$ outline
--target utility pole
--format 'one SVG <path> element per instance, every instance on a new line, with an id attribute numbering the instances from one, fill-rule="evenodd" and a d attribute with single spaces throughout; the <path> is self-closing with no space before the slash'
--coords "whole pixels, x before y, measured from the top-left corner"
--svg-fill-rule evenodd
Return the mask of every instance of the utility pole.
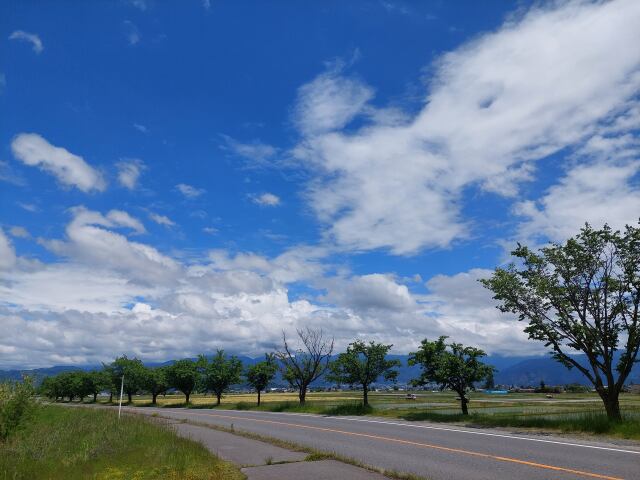
<path id="1" fill-rule="evenodd" d="M 119 421 L 121 416 L 122 400 L 123 395 L 124 377 L 124 373 L 122 376 L 121 383 L 121 387 L 119 403 L 118 417 Z"/>

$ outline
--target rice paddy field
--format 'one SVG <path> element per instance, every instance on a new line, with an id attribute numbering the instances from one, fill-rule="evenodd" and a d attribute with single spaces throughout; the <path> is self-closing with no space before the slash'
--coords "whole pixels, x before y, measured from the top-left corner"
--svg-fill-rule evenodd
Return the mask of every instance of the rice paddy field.
<path id="1" fill-rule="evenodd" d="M 370 392 L 369 397 L 371 409 L 364 412 L 357 409 L 362 399 L 361 392 L 356 391 L 308 393 L 307 403 L 303 408 L 299 407 L 296 393 L 263 393 L 260 410 L 275 411 L 303 411 L 313 413 L 367 413 L 382 416 L 410 419 L 433 419 L 442 416 L 442 420 L 456 420 L 460 410 L 459 402 L 453 392 L 437 392 L 415 391 L 416 400 L 405 399 L 407 392 Z M 551 398 L 539 393 L 514 393 L 502 394 L 470 393 L 469 412 L 474 419 L 488 417 L 497 420 L 501 417 L 513 419 L 525 419 L 529 418 L 546 419 L 594 416 L 602 415 L 604 411 L 600 398 L 594 393 L 569 393 L 553 394 Z M 256 394 L 227 394 L 222 400 L 220 408 L 235 409 L 256 409 Z M 634 419 L 640 422 L 640 394 L 621 394 L 621 407 L 625 418 Z M 215 399 L 212 395 L 200 395 L 191 396 L 191 408 L 215 408 Z M 177 407 L 184 406 L 184 395 L 171 395 L 158 397 L 158 407 Z M 151 398 L 146 396 L 134 397 L 133 404 L 139 406 L 151 406 Z"/>

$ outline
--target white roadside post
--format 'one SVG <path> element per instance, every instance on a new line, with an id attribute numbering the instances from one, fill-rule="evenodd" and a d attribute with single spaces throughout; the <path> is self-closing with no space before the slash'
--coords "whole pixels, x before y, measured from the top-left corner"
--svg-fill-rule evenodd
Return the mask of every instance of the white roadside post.
<path id="1" fill-rule="evenodd" d="M 119 403 L 118 418 L 120 421 L 121 414 L 122 402 L 123 392 L 124 378 L 124 374 L 122 377 L 121 383 L 121 387 Z"/>

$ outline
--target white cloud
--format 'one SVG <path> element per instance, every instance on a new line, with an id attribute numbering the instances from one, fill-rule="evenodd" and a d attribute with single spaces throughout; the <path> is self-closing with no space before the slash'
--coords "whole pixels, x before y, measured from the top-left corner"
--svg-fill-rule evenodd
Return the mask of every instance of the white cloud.
<path id="1" fill-rule="evenodd" d="M 31 166 L 37 166 L 43 170 L 54 175 L 62 184 L 75 187 L 85 192 L 95 191 L 102 191 L 106 190 L 106 184 L 101 173 L 86 163 L 82 157 L 73 154 L 64 148 L 54 146 L 41 136 L 34 133 L 21 133 L 13 139 L 11 146 L 14 155 L 25 164 Z"/>
<path id="2" fill-rule="evenodd" d="M 612 164 L 601 160 L 592 163 L 571 168 L 558 184 L 551 187 L 542 198 L 535 202 L 530 200 L 516 204 L 516 213 L 527 219 L 519 226 L 518 237 L 525 242 L 563 241 L 576 234 L 586 221 L 598 229 L 606 223 L 615 229 L 622 228 L 627 224 L 636 224 L 640 217 L 640 188 L 633 180 L 640 171 L 640 160 L 623 164 Z"/>
<path id="3" fill-rule="evenodd" d="M 132 22 L 126 19 L 123 23 L 124 33 L 127 40 L 129 44 L 133 46 L 138 44 L 141 40 L 142 36 L 137 26 Z"/>
<path id="4" fill-rule="evenodd" d="M 10 268 L 14 266 L 16 262 L 16 256 L 15 251 L 8 237 L 4 233 L 4 232 L 0 227 L 0 270 L 6 269 Z"/>
<path id="5" fill-rule="evenodd" d="M 8 39 L 13 40 L 18 40 L 25 41 L 31 43 L 33 50 L 36 54 L 40 54 L 44 48 L 42 41 L 38 35 L 20 30 L 15 30 L 17 31 L 12 32 Z"/>
<path id="6" fill-rule="evenodd" d="M 134 7 L 140 10 L 141 11 L 146 11 L 148 7 L 146 0 L 129 0 L 129 4 Z"/>
<path id="7" fill-rule="evenodd" d="M 426 312 L 438 321 L 442 328 L 443 334 L 450 336 L 454 341 L 470 345 L 479 346 L 491 354 L 513 355 L 518 356 L 541 354 L 544 350 L 542 343 L 531 342 L 523 331 L 524 325 L 513 315 L 501 313 L 496 307 L 497 303 L 492 297 L 492 293 L 479 283 L 478 279 L 491 277 L 492 271 L 483 269 L 473 269 L 453 275 L 436 275 L 425 284 L 430 292 L 421 299 Z"/>
<path id="8" fill-rule="evenodd" d="M 196 198 L 202 195 L 206 191 L 203 189 L 197 188 L 187 184 L 181 183 L 176 185 L 176 189 L 183 195 L 188 198 Z"/>
<path id="9" fill-rule="evenodd" d="M 213 227 L 205 227 L 201 230 L 206 233 L 212 235 L 219 233 L 219 231 L 217 228 Z"/>
<path id="10" fill-rule="evenodd" d="M 259 195 L 252 196 L 252 200 L 257 204 L 263 206 L 276 206 L 280 205 L 281 201 L 279 197 L 271 193 L 266 192 Z"/>
<path id="11" fill-rule="evenodd" d="M 372 98 L 374 93 L 372 89 L 363 83 L 355 79 L 346 78 L 340 75 L 340 69 L 335 67 L 320 75 L 311 82 L 300 87 L 298 91 L 298 96 L 294 112 L 294 121 L 298 129 L 306 135 L 315 135 L 338 129 L 344 126 L 362 111 L 368 101 Z"/>
<path id="12" fill-rule="evenodd" d="M 144 125 L 136 123 L 134 123 L 133 126 L 135 129 L 142 133 L 148 133 L 148 128 Z"/>
<path id="13" fill-rule="evenodd" d="M 37 212 L 40 209 L 34 204 L 19 202 L 17 202 L 18 206 L 19 206 L 25 210 L 30 212 L 33 213 Z"/>
<path id="14" fill-rule="evenodd" d="M 4 161 L 0 161 L 0 180 L 17 186 L 22 186 L 26 185 L 26 181 L 20 174 L 15 171 L 9 163 Z"/>
<path id="15" fill-rule="evenodd" d="M 256 140 L 250 143 L 241 143 L 227 135 L 221 135 L 221 136 L 225 143 L 220 148 L 250 161 L 250 165 L 256 167 L 270 165 L 269 161 L 276 155 L 277 149 L 274 147 Z"/>
<path id="16" fill-rule="evenodd" d="M 400 311 L 415 310 L 417 306 L 415 300 L 406 285 L 398 284 L 392 276 L 380 274 L 371 274 L 360 276 L 355 276 L 347 279 L 343 278 L 331 278 L 320 283 L 329 291 L 322 299 L 328 302 L 353 309 L 357 311 L 384 310 Z"/>
<path id="17" fill-rule="evenodd" d="M 162 254 L 156 249 L 148 245 L 128 240 L 126 236 L 113 230 L 117 228 L 130 228 L 137 234 L 145 231 L 141 223 L 124 212 L 112 210 L 106 216 L 82 207 L 72 208 L 73 220 L 66 226 L 66 240 L 41 240 L 42 244 L 52 251 L 80 263 L 100 268 L 107 268 L 127 275 L 131 280 L 145 285 L 151 283 L 155 285 L 170 283 L 174 281 L 180 270 L 179 264 L 171 258 Z"/>
<path id="18" fill-rule="evenodd" d="M 146 169 L 143 161 L 139 159 L 124 159 L 116 163 L 116 166 L 118 170 L 118 180 L 121 185 L 130 190 L 132 190 L 136 188 L 141 172 Z"/>
<path id="19" fill-rule="evenodd" d="M 166 216 L 158 214 L 151 212 L 149 215 L 150 219 L 156 223 L 160 225 L 162 225 L 166 227 L 170 227 L 175 226 L 175 224 L 171 219 Z"/>
<path id="20" fill-rule="evenodd" d="M 9 231 L 12 236 L 18 238 L 30 238 L 30 234 L 28 230 L 24 227 L 20 226 L 12 226 Z"/>
<path id="21" fill-rule="evenodd" d="M 469 235 L 469 227 L 461 216 L 464 192 L 476 187 L 505 196 L 515 196 L 520 182 L 533 178 L 533 163 L 563 148 L 578 146 L 601 126 L 601 121 L 613 122 L 627 110 L 640 89 L 640 50 L 628 47 L 640 43 L 640 3 L 630 0 L 606 2 L 563 2 L 529 10 L 522 17 L 511 19 L 495 32 L 483 35 L 436 61 L 423 108 L 413 117 L 380 112 L 371 103 L 372 89 L 331 69 L 301 89 L 293 118 L 302 138 L 291 154 L 306 164 L 315 175 L 307 196 L 319 219 L 326 225 L 326 232 L 339 246 L 354 250 L 388 249 L 395 254 L 413 254 L 425 248 L 443 248 Z"/>

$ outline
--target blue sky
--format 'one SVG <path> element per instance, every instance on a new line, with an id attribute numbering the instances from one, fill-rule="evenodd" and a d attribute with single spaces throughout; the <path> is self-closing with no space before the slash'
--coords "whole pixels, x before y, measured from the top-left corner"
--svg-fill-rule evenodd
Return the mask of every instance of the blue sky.
<path id="1" fill-rule="evenodd" d="M 358 337 L 394 343 L 396 352 L 409 352 L 422 338 L 445 334 L 497 354 L 541 353 L 540 346 L 527 341 L 515 319 L 499 313 L 477 280 L 508 259 L 508 251 L 518 240 L 534 245 L 567 239 L 586 221 L 620 227 L 640 217 L 639 159 L 640 97 L 640 6 L 634 1 L 525 3 L 487 2 L 168 2 L 138 0 L 115 2 L 4 2 L 0 10 L 0 320 L 9 333 L 0 340 L 0 367 L 100 362 L 122 352 L 157 361 L 221 348 L 254 355 L 277 346 L 281 332 L 305 326 L 325 328 L 342 346 Z"/>

